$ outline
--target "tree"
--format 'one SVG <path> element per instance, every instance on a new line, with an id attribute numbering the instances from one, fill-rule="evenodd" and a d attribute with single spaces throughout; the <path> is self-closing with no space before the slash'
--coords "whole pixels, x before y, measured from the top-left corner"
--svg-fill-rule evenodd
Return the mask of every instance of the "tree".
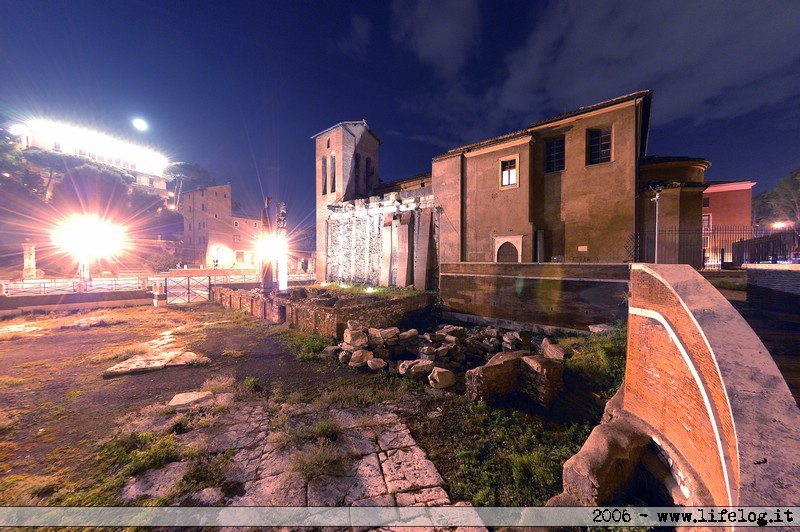
<path id="1" fill-rule="evenodd" d="M 790 221 L 797 225 L 800 224 L 800 167 L 785 177 L 771 190 L 765 192 L 756 197 L 753 205 L 756 218 L 774 222 L 781 221 Z"/>

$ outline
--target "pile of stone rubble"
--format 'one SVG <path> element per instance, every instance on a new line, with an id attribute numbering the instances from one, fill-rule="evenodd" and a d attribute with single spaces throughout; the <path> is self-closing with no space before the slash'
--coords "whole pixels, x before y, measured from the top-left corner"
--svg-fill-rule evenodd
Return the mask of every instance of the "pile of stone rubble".
<path id="1" fill-rule="evenodd" d="M 354 368 L 368 368 L 374 371 L 393 371 L 410 378 L 427 379 L 431 386 L 439 389 L 453 387 L 462 376 L 461 382 L 466 381 L 467 392 L 473 399 L 492 398 L 496 396 L 490 389 L 497 387 L 492 376 L 487 383 L 486 370 L 492 375 L 504 374 L 503 379 L 513 381 L 499 386 L 512 393 L 530 388 L 530 381 L 545 380 L 548 391 L 543 399 L 537 396 L 539 402 L 547 403 L 561 385 L 562 364 L 567 354 L 558 344 L 547 338 L 538 343 L 531 333 L 524 331 L 505 331 L 492 327 L 469 328 L 453 325 L 444 325 L 434 332 L 419 333 L 417 329 L 402 331 L 396 327 L 382 328 L 367 328 L 356 322 L 349 321 L 341 343 L 325 348 L 324 354 Z M 497 372 L 497 365 L 508 368 L 503 371 Z M 484 370 L 487 365 L 495 369 Z M 533 377 L 522 374 L 538 374 Z"/>

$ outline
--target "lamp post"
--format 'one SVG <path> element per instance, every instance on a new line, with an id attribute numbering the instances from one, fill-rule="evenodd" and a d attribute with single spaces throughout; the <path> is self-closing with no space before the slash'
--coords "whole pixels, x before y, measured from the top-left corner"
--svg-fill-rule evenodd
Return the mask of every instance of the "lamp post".
<path id="1" fill-rule="evenodd" d="M 662 190 L 661 185 L 650 188 L 655 192 L 655 196 L 649 200 L 655 202 L 655 237 L 654 242 L 655 246 L 654 255 L 654 263 L 658 265 L 659 223 L 659 206 L 660 194 Z"/>

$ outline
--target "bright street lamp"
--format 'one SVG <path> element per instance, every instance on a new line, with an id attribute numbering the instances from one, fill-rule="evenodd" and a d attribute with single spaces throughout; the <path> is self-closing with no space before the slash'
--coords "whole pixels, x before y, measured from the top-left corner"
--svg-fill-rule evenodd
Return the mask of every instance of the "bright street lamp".
<path id="1" fill-rule="evenodd" d="M 90 267 L 91 263 L 102 258 L 111 257 L 119 254 L 125 249 L 126 241 L 125 231 L 121 226 L 102 220 L 97 215 L 76 215 L 66 220 L 52 231 L 51 237 L 54 244 L 74 257 L 79 263 L 79 274 L 81 280 L 91 280 Z"/>

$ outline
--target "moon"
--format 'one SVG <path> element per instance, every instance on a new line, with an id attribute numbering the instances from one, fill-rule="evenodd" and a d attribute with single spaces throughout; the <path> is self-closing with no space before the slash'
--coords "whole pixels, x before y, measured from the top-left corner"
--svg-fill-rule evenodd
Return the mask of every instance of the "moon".
<path id="1" fill-rule="evenodd" d="M 140 118 L 134 118 L 132 121 L 133 126 L 138 130 L 141 131 L 145 131 L 149 128 L 148 124 L 144 119 Z"/>

